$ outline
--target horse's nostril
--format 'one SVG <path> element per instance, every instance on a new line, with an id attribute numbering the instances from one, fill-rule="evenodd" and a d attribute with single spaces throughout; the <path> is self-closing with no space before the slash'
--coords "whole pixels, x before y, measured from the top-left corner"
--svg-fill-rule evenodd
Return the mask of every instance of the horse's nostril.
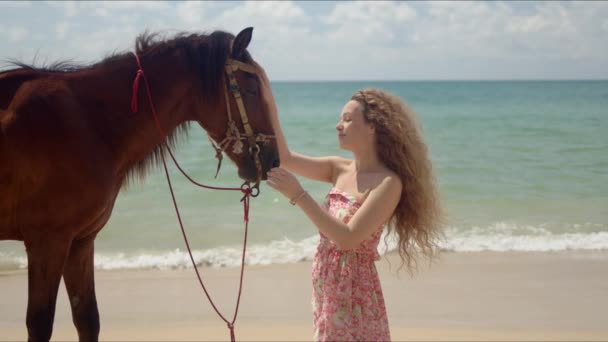
<path id="1" fill-rule="evenodd" d="M 274 168 L 275 167 L 279 167 L 280 165 L 280 161 L 277 157 L 277 159 L 274 159 L 272 163 L 272 167 Z"/>

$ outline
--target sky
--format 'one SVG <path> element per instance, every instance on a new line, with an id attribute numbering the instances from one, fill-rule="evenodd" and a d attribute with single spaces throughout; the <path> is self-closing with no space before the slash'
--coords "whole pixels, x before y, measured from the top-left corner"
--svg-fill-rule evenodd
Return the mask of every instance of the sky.
<path id="1" fill-rule="evenodd" d="M 15 59 L 40 65 L 66 59 L 86 63 L 96 62 L 113 53 L 133 50 L 136 36 L 145 31 L 163 33 L 167 38 L 180 31 L 208 33 L 218 29 L 236 33 L 248 26 L 254 27 L 253 38 L 249 48 L 252 55 L 267 71 L 272 80 L 492 80 L 529 79 L 608 79 L 608 2 L 596 1 L 584 2 L 532 1 L 510 2 L 479 1 L 469 2 L 444 1 L 440 2 L 346 1 L 292 1 L 270 2 L 260 1 L 204 2 L 182 1 L 58 1 L 0 1 L 0 67 L 7 69 L 6 60 Z"/>

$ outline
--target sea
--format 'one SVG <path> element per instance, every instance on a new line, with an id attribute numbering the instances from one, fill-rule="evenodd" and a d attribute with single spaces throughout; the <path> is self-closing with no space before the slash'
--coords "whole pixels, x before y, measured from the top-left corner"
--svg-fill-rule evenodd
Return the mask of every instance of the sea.
<path id="1" fill-rule="evenodd" d="M 416 113 L 431 154 L 439 191 L 446 214 L 445 239 L 440 242 L 441 250 L 459 253 L 487 251 L 503 252 L 524 251 L 546 253 L 583 250 L 608 250 L 608 81 L 569 81 L 346 81 L 324 82 L 274 82 L 272 86 L 278 106 L 281 123 L 291 149 L 312 156 L 337 155 L 351 158 L 350 152 L 339 149 L 335 126 L 342 107 L 356 90 L 369 87 L 379 88 L 402 97 Z M 95 264 L 97 269 L 178 269 L 191 267 L 163 171 L 159 167 L 143 183 L 134 184 L 119 194 L 111 219 L 96 239 Z M 240 193 L 199 189 L 185 180 L 173 165 L 168 164 L 186 231 L 197 263 L 209 267 L 235 267 L 239 265 L 244 232 L 243 211 Z M 260 195 L 251 200 L 248 244 L 246 263 L 250 265 L 283 264 L 311 260 L 318 241 L 318 231 L 298 208 L 291 206 L 283 196 L 263 183 Z M 216 163 L 213 150 L 200 126 L 192 125 L 188 137 L 176 147 L 176 157 L 185 170 L 200 183 L 221 186 L 241 186 L 234 167 L 226 157 L 218 178 L 214 178 Z M 16 270 L 28 267 L 23 242 L 0 241 L 0 270 Z M 301 179 L 303 185 L 320 203 L 331 188 L 330 184 Z M 383 254 L 395 249 L 394 239 L 389 236 L 381 241 L 379 249 Z"/>

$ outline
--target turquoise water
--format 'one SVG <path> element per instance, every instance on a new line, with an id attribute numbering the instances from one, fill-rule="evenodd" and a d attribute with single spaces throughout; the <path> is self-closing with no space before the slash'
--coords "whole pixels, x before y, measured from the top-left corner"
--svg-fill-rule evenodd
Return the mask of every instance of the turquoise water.
<path id="1" fill-rule="evenodd" d="M 448 215 L 446 249 L 458 251 L 493 250 L 525 250 L 608 249 L 608 81 L 414 81 L 404 82 L 275 82 L 273 86 L 282 124 L 291 149 L 309 155 L 351 155 L 338 149 L 335 126 L 341 108 L 355 90 L 366 87 L 378 87 L 403 97 L 417 113 L 430 149 L 442 198 Z M 164 176 L 159 169 L 143 183 L 120 194 L 112 218 L 97 239 L 98 267 L 110 268 L 133 267 L 179 267 L 187 265 L 184 247 Z M 188 232 L 199 261 L 219 265 L 234 265 L 242 237 L 243 227 L 240 194 L 209 191 L 193 187 L 171 166 L 176 192 Z M 252 200 L 250 232 L 251 252 L 249 263 L 289 262 L 310 258 L 314 250 L 316 230 L 303 215 L 280 195 L 264 185 L 260 197 Z M 214 153 L 202 131 L 194 124 L 190 136 L 177 150 L 177 159 L 194 178 L 207 184 L 234 186 L 241 183 L 233 166 L 225 162 L 218 180 L 213 179 L 216 165 Z M 15 242 L 1 242 L 5 263 L 23 266 L 23 247 Z M 320 201 L 331 185 L 302 180 L 305 187 Z"/>

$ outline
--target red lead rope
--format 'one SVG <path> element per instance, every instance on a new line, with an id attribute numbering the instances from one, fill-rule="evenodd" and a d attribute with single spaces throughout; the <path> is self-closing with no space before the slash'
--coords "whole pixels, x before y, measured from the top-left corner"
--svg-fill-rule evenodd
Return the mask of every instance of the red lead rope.
<path id="1" fill-rule="evenodd" d="M 240 201 L 243 202 L 245 227 L 243 247 L 241 261 L 240 278 L 237 299 L 234 314 L 232 320 L 228 321 L 220 312 L 212 300 L 204 284 L 193 257 L 178 207 L 169 174 L 165 159 L 164 149 L 160 150 L 164 168 L 168 184 L 175 209 L 185 243 L 193 266 L 200 284 L 207 298 L 215 311 L 226 324 L 230 332 L 231 342 L 235 341 L 234 325 L 237 318 L 242 289 L 247 238 L 248 233 L 249 211 L 249 202 L 252 191 L 250 187 L 242 188 L 229 188 L 208 186 L 197 182 L 190 177 L 180 166 L 166 142 L 166 134 L 162 128 L 159 121 L 152 98 L 148 81 L 140 62 L 138 55 L 134 54 L 138 66 L 138 70 L 133 85 L 133 89 L 131 107 L 133 113 L 138 112 L 138 104 L 137 97 L 139 86 L 139 80 L 143 77 L 150 106 L 155 122 L 167 150 L 174 163 L 181 173 L 192 183 L 200 187 L 216 190 L 225 190 L 240 191 L 244 194 Z"/>

